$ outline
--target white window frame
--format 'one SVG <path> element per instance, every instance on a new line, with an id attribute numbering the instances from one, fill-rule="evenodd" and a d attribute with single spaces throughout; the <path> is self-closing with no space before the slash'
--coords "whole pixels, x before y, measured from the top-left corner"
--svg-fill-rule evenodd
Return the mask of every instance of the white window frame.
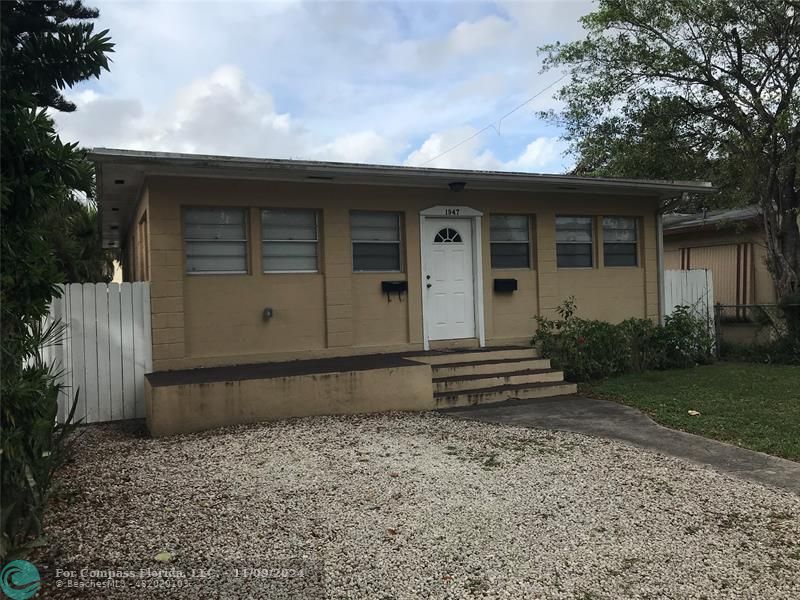
<path id="1" fill-rule="evenodd" d="M 351 265 L 353 273 L 404 273 L 403 248 L 403 213 L 396 211 L 354 210 L 350 212 L 350 224 L 351 230 L 350 234 L 351 242 Z M 389 214 L 395 216 L 397 220 L 397 241 L 391 240 L 354 240 L 352 236 L 352 214 Z M 357 244 L 388 244 L 397 245 L 398 249 L 398 269 L 356 269 L 354 247 Z"/>
<path id="2" fill-rule="evenodd" d="M 489 217 L 490 265 L 491 269 L 496 270 L 531 270 L 533 267 L 531 236 L 531 219 L 530 215 L 524 214 L 502 213 L 492 213 Z M 526 219 L 527 241 L 501 240 L 492 240 L 492 232 L 491 221 L 494 216 L 503 217 L 509 216 L 518 217 L 523 217 Z M 493 244 L 524 244 L 527 246 L 527 266 L 523 267 L 495 267 L 492 261 L 493 257 L 492 248 Z"/>
<path id="3" fill-rule="evenodd" d="M 556 269 L 594 269 L 597 263 L 596 252 L 596 217 L 593 215 L 579 214 L 556 214 L 554 223 L 556 250 Z M 586 218 L 590 219 L 590 225 L 591 241 L 589 244 L 591 248 L 590 256 L 591 264 L 587 266 L 562 266 L 558 265 L 558 245 L 587 245 L 587 242 L 558 242 L 558 218 Z"/>
<path id="4" fill-rule="evenodd" d="M 315 209 L 295 208 L 279 208 L 263 207 L 259 209 L 261 232 L 261 269 L 263 274 L 281 274 L 304 273 L 320 273 L 320 262 L 319 224 L 319 211 Z M 264 239 L 263 235 L 264 215 L 264 211 L 275 210 L 302 212 L 313 212 L 314 216 L 315 232 L 315 238 L 306 240 L 270 239 Z M 267 270 L 264 265 L 264 245 L 271 242 L 284 243 L 304 243 L 308 244 L 313 243 L 316 245 L 316 261 L 317 267 L 312 270 Z"/>
<path id="5" fill-rule="evenodd" d="M 215 205 L 211 206 L 183 206 L 181 224 L 182 230 L 183 246 L 184 274 L 193 276 L 214 275 L 245 275 L 249 274 L 249 240 L 248 236 L 249 232 L 249 209 L 242 207 L 231 207 Z M 232 210 L 241 211 L 244 215 L 244 226 L 245 239 L 220 239 L 196 238 L 188 239 L 186 236 L 186 213 L 193 210 L 215 210 L 213 209 Z M 245 252 L 244 257 L 245 265 L 245 269 L 241 271 L 237 270 L 207 271 L 192 271 L 188 270 L 188 245 L 186 244 L 196 242 L 206 243 L 210 242 L 223 243 L 244 243 Z"/>
<path id="6" fill-rule="evenodd" d="M 639 221 L 639 217 L 628 215 L 604 215 L 602 224 L 603 238 L 603 264 L 604 268 L 637 268 L 640 266 L 639 247 L 639 232 L 640 228 Z M 606 218 L 619 218 L 632 219 L 634 223 L 633 229 L 635 236 L 635 240 L 632 242 L 607 242 L 605 232 L 606 232 L 605 221 Z M 608 265 L 606 262 L 606 254 L 605 247 L 606 243 L 617 244 L 626 244 L 634 246 L 634 253 L 635 263 L 632 265 Z"/>

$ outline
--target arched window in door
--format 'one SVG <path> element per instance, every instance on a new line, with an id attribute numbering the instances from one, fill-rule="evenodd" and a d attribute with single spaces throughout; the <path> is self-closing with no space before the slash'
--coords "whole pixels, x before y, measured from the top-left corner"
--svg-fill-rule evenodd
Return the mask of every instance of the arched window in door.
<path id="1" fill-rule="evenodd" d="M 462 243 L 462 239 L 460 235 L 456 230 L 449 228 L 442 228 L 436 235 L 434 241 L 436 243 Z"/>

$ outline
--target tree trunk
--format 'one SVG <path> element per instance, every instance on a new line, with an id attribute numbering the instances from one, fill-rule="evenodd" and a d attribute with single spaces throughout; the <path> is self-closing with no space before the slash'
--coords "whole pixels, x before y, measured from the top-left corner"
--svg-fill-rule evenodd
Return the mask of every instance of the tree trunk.
<path id="1" fill-rule="evenodd" d="M 765 180 L 767 184 L 761 195 L 761 206 L 763 214 L 768 254 L 768 265 L 774 281 L 778 303 L 784 307 L 789 336 L 800 337 L 800 196 L 797 189 L 798 137 L 796 128 L 795 133 L 789 140 L 781 161 L 775 161 L 769 168 L 770 174 Z"/>

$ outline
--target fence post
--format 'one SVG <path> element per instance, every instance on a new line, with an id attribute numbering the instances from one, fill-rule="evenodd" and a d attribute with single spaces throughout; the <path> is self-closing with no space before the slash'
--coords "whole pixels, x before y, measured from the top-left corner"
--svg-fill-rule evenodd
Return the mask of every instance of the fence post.
<path id="1" fill-rule="evenodd" d="M 715 342 L 714 346 L 715 356 L 718 360 L 721 356 L 721 311 L 722 309 L 720 304 L 714 304 L 714 338 Z"/>

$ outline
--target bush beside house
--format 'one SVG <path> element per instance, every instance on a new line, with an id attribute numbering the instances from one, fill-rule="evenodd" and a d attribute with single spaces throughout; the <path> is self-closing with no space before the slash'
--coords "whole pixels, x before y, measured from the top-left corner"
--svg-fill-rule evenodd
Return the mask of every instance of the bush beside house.
<path id="1" fill-rule="evenodd" d="M 664 326 L 660 326 L 647 319 L 628 319 L 618 324 L 613 324 L 603 321 L 582 319 L 575 316 L 577 307 L 573 296 L 556 309 L 560 319 L 554 320 L 537 316 L 538 329 L 532 341 L 544 356 L 551 359 L 554 367 L 564 371 L 566 377 L 574 381 L 589 381 L 626 373 L 654 369 L 658 370 L 688 367 L 711 362 L 713 339 L 704 321 L 692 315 L 688 307 L 678 307 L 666 320 Z"/>
<path id="2" fill-rule="evenodd" d="M 768 364 L 800 365 L 800 294 L 797 294 L 775 306 L 750 306 L 745 316 L 757 326 L 751 343 L 732 342 L 722 338 L 720 352 L 723 359 Z"/>
<path id="3" fill-rule="evenodd" d="M 42 360 L 42 347 L 59 342 L 60 326 L 42 327 L 50 302 L 59 292 L 56 285 L 74 274 L 91 275 L 99 270 L 90 266 L 104 253 L 101 247 L 84 247 L 84 243 L 100 242 L 95 232 L 62 248 L 54 247 L 56 238 L 63 240 L 86 229 L 68 222 L 63 210 L 78 191 L 91 198 L 93 187 L 93 168 L 77 145 L 60 140 L 49 110 L 72 111 L 76 106 L 64 97 L 65 90 L 108 69 L 107 54 L 114 50 L 106 31 L 96 33 L 91 22 L 99 12 L 72 1 L 37 2 L 21 0 L 6 0 L 0 4 L 0 53 L 4 62 L 0 77 L 0 163 L 2 186 L 0 190 L 0 253 L 0 328 L 2 369 L 0 373 L 0 520 L 0 560 L 22 556 L 42 539 L 42 518 L 54 471 L 65 454 L 65 436 L 70 428 L 54 425 L 59 395 L 66 392 L 58 382 L 58 372 Z"/>

